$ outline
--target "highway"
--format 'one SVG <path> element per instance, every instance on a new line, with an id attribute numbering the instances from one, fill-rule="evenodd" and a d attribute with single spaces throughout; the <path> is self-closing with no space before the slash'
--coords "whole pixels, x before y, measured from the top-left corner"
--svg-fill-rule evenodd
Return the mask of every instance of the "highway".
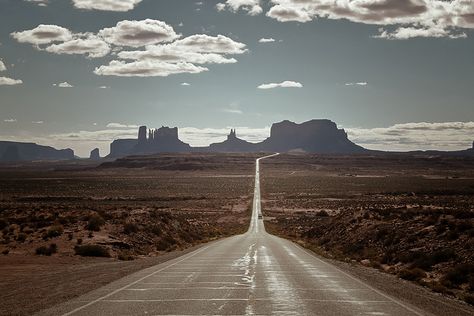
<path id="1" fill-rule="evenodd" d="M 254 198 L 251 222 L 247 233 L 211 243 L 183 256 L 145 270 L 72 301 L 55 311 L 60 315 L 240 315 L 430 315 L 415 307 L 387 295 L 314 255 L 296 244 L 269 234 L 265 230 L 263 220 L 258 217 L 261 212 L 260 189 L 260 161 L 271 156 L 257 159 L 256 166 Z"/>

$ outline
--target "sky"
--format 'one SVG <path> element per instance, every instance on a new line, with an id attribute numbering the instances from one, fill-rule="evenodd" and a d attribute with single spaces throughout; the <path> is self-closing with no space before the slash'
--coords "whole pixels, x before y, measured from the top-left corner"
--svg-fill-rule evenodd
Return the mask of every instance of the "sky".
<path id="1" fill-rule="evenodd" d="M 111 141 L 120 138 L 135 138 L 139 124 L 150 127 L 177 126 L 182 141 L 201 146 L 223 140 L 231 128 L 236 128 L 238 136 L 250 141 L 259 141 L 268 138 L 271 124 L 286 119 L 298 122 L 321 118 L 331 119 L 347 131 L 350 139 L 367 148 L 389 150 L 438 149 L 451 150 L 470 148 L 474 138 L 474 0 L 213 0 L 203 1 L 181 0 L 0 0 L 0 140 L 35 142 L 60 148 L 73 148 L 78 156 L 86 156 L 96 146 L 106 156 Z"/>

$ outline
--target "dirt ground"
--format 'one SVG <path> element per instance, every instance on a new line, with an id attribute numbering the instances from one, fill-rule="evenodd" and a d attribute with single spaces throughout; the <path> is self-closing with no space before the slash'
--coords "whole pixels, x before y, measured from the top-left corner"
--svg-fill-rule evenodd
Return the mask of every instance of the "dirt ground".
<path id="1" fill-rule="evenodd" d="M 253 188 L 254 159 L 253 155 L 184 154 L 137 157 L 101 165 L 85 163 L 33 163 L 16 166 L 0 166 L 0 267 L 0 315 L 26 315 L 84 293 L 126 275 L 168 259 L 205 242 L 246 231 L 249 223 Z"/>
<path id="2" fill-rule="evenodd" d="M 262 161 L 262 197 L 266 228 L 270 232 L 296 241 L 308 248 L 327 257 L 376 268 L 429 288 L 434 291 L 474 304 L 474 158 L 451 158 L 416 156 L 329 156 L 287 154 Z"/>

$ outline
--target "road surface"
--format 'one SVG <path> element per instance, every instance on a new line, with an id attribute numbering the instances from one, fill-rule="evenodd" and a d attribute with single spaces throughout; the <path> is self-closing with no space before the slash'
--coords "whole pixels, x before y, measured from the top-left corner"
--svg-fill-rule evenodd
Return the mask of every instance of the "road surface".
<path id="1" fill-rule="evenodd" d="M 259 162 L 267 156 L 257 160 L 256 167 L 255 186 L 252 219 L 247 233 L 212 243 L 189 254 L 142 271 L 130 277 L 88 294 L 46 314 L 73 315 L 270 315 L 431 315 L 419 309 L 385 294 L 310 253 L 292 242 L 276 237 L 265 232 L 263 220 L 258 218 L 261 212 L 260 191 Z"/>

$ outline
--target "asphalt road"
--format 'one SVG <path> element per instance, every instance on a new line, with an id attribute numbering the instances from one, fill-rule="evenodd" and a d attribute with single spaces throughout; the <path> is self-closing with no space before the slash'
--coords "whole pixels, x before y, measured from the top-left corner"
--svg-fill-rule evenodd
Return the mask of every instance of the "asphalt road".
<path id="1" fill-rule="evenodd" d="M 259 161 L 264 158 L 257 159 L 253 211 L 251 223 L 247 233 L 212 243 L 189 254 L 142 271 L 70 302 L 52 311 L 47 311 L 43 314 L 74 315 L 339 315 L 430 315 L 430 314 L 386 294 L 361 281 L 291 242 L 266 233 L 262 219 L 259 219 L 260 210 L 260 194 Z"/>

